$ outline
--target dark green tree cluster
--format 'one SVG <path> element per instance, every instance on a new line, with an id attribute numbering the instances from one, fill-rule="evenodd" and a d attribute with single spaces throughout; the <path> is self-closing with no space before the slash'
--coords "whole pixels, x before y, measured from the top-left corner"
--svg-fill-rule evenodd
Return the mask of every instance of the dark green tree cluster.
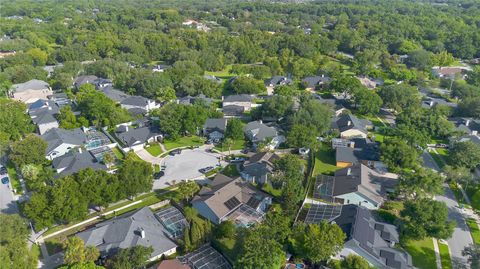
<path id="1" fill-rule="evenodd" d="M 285 211 L 293 214 L 298 208 L 298 204 L 304 197 L 304 188 L 303 184 L 304 178 L 304 167 L 298 156 L 292 154 L 288 154 L 275 161 L 275 174 L 271 180 L 274 187 L 281 189 L 281 197 L 280 197 L 282 206 Z"/>
<path id="2" fill-rule="evenodd" d="M 196 209 L 189 207 L 184 207 L 184 214 L 187 220 L 189 225 L 184 229 L 183 240 L 183 247 L 186 252 L 191 251 L 208 242 L 212 239 L 213 228 L 210 222 L 199 217 Z"/>
<path id="3" fill-rule="evenodd" d="M 154 251 L 152 247 L 147 247 L 140 245 L 138 245 L 133 247 L 125 249 L 120 249 L 118 253 L 113 256 L 114 257 L 107 261 L 107 268 L 112 269 L 140 269 L 144 267 Z"/>
<path id="4" fill-rule="evenodd" d="M 243 125 L 242 121 L 239 119 L 233 118 L 228 120 L 225 132 L 225 137 L 234 140 L 240 140 L 244 138 Z"/>
<path id="5" fill-rule="evenodd" d="M 236 77 L 231 83 L 229 86 L 229 89 L 238 94 L 259 94 L 264 93 L 266 92 L 266 88 L 263 81 L 255 79 L 255 78 L 244 76 L 239 76 L 241 77 Z"/>
<path id="6" fill-rule="evenodd" d="M 30 235 L 30 231 L 27 220 L 21 217 L 17 214 L 10 215 L 4 214 L 0 214 L 0 237 L 0 263 L 4 269 L 29 268 L 36 268 L 37 264 L 37 255 L 40 253 L 34 253 L 30 251 L 27 245 L 27 241 Z"/>

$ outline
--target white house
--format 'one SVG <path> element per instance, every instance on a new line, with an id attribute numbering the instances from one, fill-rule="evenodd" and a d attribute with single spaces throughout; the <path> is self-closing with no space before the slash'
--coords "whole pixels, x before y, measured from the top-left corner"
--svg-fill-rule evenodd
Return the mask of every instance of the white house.
<path id="1" fill-rule="evenodd" d="M 86 143 L 87 138 L 83 130 L 79 128 L 75 129 L 69 130 L 58 128 L 54 128 L 49 130 L 39 137 L 48 143 L 46 151 L 46 159 L 52 160 L 56 158 L 64 155 L 74 148 L 80 147 Z"/>

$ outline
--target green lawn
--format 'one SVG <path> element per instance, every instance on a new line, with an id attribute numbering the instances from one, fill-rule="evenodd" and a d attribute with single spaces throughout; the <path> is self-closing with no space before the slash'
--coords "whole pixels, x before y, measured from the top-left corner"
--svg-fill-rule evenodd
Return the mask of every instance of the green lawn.
<path id="1" fill-rule="evenodd" d="M 436 262 L 435 251 L 434 251 L 432 238 L 425 238 L 427 239 L 416 241 L 409 241 L 405 243 L 405 248 L 412 257 L 413 265 L 420 269 L 436 269 Z"/>
<path id="2" fill-rule="evenodd" d="M 322 144 L 321 148 L 316 152 L 315 153 L 315 164 L 314 168 L 313 175 L 314 176 L 321 174 L 333 174 L 336 170 L 340 169 L 340 168 L 336 166 L 335 153 L 335 151 L 325 144 Z"/>
<path id="3" fill-rule="evenodd" d="M 124 159 L 124 155 L 118 147 L 116 147 L 112 149 L 113 152 L 118 160 L 122 160 Z"/>
<path id="4" fill-rule="evenodd" d="M 230 71 L 232 67 L 232 65 L 227 65 L 223 70 L 217 71 L 205 71 L 205 75 L 211 75 L 221 79 L 229 79 L 234 76 L 234 75 L 230 73 Z"/>
<path id="5" fill-rule="evenodd" d="M 240 140 L 236 140 L 232 141 L 234 142 L 231 147 L 230 150 L 240 150 L 244 148 L 245 146 L 245 140 L 241 139 Z M 228 146 L 227 146 L 222 143 L 216 146 L 213 148 L 219 151 L 224 152 L 229 151 L 229 150 Z"/>
<path id="6" fill-rule="evenodd" d="M 16 193 L 20 194 L 24 193 L 23 192 L 19 178 L 14 165 L 10 160 L 7 163 L 7 170 L 9 178 L 11 182 L 12 188 L 15 189 Z"/>
<path id="7" fill-rule="evenodd" d="M 165 148 L 168 150 L 181 147 L 198 146 L 203 145 L 205 141 L 205 139 L 201 137 L 195 136 L 186 136 L 184 137 L 178 138 L 177 140 L 173 140 L 165 139 L 164 144 Z"/>
<path id="8" fill-rule="evenodd" d="M 229 164 L 220 172 L 225 175 L 233 178 L 236 177 L 240 176 L 239 172 L 235 164 Z"/>
<path id="9" fill-rule="evenodd" d="M 441 259 L 442 269 L 450 269 L 452 268 L 451 257 L 450 259 L 449 249 L 448 245 L 444 244 L 440 243 L 438 243 L 440 255 Z"/>
<path id="10" fill-rule="evenodd" d="M 445 166 L 445 163 L 439 155 L 432 151 L 429 152 L 432 157 L 439 167 L 442 168 Z"/>
<path id="11" fill-rule="evenodd" d="M 158 142 L 153 144 L 149 145 L 145 148 L 152 156 L 158 156 L 163 152 L 161 147 Z"/>
<path id="12" fill-rule="evenodd" d="M 472 236 L 472 238 L 475 244 L 480 244 L 480 231 L 476 222 L 474 219 L 469 218 L 466 222 L 470 230 L 470 232 Z"/>
<path id="13" fill-rule="evenodd" d="M 272 186 L 273 185 L 266 183 L 268 184 L 264 184 L 264 187 L 263 185 L 262 190 L 277 198 L 281 196 L 282 191 L 281 189 L 277 189 Z"/>
<path id="14" fill-rule="evenodd" d="M 468 207 L 469 206 L 466 201 L 461 191 L 455 183 L 450 183 L 449 186 L 450 188 L 453 192 L 455 196 L 458 203 L 466 207 Z"/>
<path id="15" fill-rule="evenodd" d="M 236 260 L 237 256 L 239 252 L 238 248 L 238 244 L 237 246 L 235 238 L 230 238 L 232 239 L 226 238 L 221 238 L 223 239 L 215 240 L 213 242 L 213 246 L 223 254 L 224 254 L 227 259 L 233 264 Z"/>

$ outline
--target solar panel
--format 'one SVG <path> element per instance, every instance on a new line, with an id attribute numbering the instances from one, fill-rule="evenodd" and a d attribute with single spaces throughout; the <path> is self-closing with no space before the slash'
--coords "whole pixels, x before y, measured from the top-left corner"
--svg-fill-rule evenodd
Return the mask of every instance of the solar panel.
<path id="1" fill-rule="evenodd" d="M 231 198 L 225 202 L 224 203 L 225 206 L 230 210 L 234 209 L 236 207 L 240 204 L 240 201 L 235 197 L 233 197 Z"/>
<path id="2" fill-rule="evenodd" d="M 256 208 L 257 208 L 261 201 L 254 196 L 252 196 L 247 202 L 246 204 L 251 207 L 255 209 Z"/>
<path id="3" fill-rule="evenodd" d="M 311 204 L 304 221 L 306 223 L 313 223 L 317 224 L 323 221 L 331 222 L 339 216 L 340 216 L 342 210 L 342 206 L 340 205 L 318 204 Z"/>

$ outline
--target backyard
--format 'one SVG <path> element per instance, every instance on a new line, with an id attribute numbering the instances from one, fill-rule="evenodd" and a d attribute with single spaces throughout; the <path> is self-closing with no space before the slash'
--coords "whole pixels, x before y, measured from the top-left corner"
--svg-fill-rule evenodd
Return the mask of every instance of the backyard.
<path id="1" fill-rule="evenodd" d="M 315 152 L 315 164 L 314 168 L 313 175 L 314 176 L 321 174 L 325 174 L 330 175 L 340 168 L 336 166 L 335 155 L 335 151 L 329 147 L 330 146 L 326 144 L 322 144 L 319 150 Z"/>
<path id="2" fill-rule="evenodd" d="M 435 251 L 434 251 L 432 238 L 427 238 L 423 240 L 417 240 L 415 241 L 411 240 L 405 243 L 405 248 L 408 253 L 412 256 L 413 265 L 420 269 L 437 269 L 436 262 Z"/>
<path id="3" fill-rule="evenodd" d="M 205 139 L 201 137 L 197 136 L 185 136 L 177 139 L 178 140 L 173 140 L 165 139 L 163 144 L 167 150 L 171 150 L 171 149 L 183 147 L 198 146 L 203 145 L 205 141 Z"/>

